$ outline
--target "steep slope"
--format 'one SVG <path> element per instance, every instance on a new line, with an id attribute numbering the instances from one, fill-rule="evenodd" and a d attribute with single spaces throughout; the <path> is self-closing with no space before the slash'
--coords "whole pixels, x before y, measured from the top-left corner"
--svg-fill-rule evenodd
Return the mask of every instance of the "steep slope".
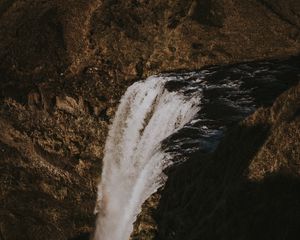
<path id="1" fill-rule="evenodd" d="M 112 118 L 117 102 L 125 90 L 132 82 L 151 74 L 167 70 L 192 69 L 208 64 L 216 64 L 277 57 L 298 54 L 300 49 L 299 16 L 297 1 L 289 0 L 266 1 L 228 0 L 217 1 L 211 0 L 166 1 L 162 0 L 135 0 L 129 1 L 107 0 L 49 1 L 27 0 L 0 0 L 0 142 L 1 146 L 0 237 L 8 239 L 67 239 L 84 232 L 91 232 L 94 224 L 93 208 L 96 200 L 96 185 L 100 177 L 102 153 L 107 131 L 108 122 Z"/>
<path id="2" fill-rule="evenodd" d="M 300 195 L 300 171 L 299 167 L 300 153 L 299 136 L 300 122 L 299 114 L 300 98 L 300 86 L 299 84 L 280 96 L 271 108 L 261 108 L 251 116 L 229 131 L 217 150 L 213 155 L 203 156 L 195 156 L 194 159 L 172 172 L 161 199 L 156 218 L 158 225 L 157 239 L 285 239 L 299 239 L 299 221 L 300 205 L 298 200 Z"/>
<path id="3" fill-rule="evenodd" d="M 286 63 L 296 71 L 284 72 L 283 62 L 277 62 L 278 66 L 263 73 L 259 71 L 259 62 L 237 65 L 242 69 L 250 70 L 253 66 L 257 74 L 246 74 L 245 78 L 235 76 L 238 68 L 233 66 L 234 71 L 229 70 L 231 66 L 218 67 L 218 71 L 209 77 L 210 82 L 215 84 L 226 79 L 237 78 L 253 91 L 258 106 L 263 106 L 245 120 L 238 124 L 234 117 L 227 124 L 225 135 L 215 152 L 206 151 L 204 146 L 195 153 L 189 155 L 189 159 L 183 164 L 172 167 L 166 172 L 169 177 L 165 188 L 155 194 L 144 204 L 143 211 L 139 216 L 135 224 L 135 230 L 130 239 L 258 239 L 280 239 L 284 238 L 291 239 L 299 237 L 298 226 L 299 205 L 297 201 L 299 194 L 299 129 L 299 58 L 294 58 Z M 201 116 L 208 122 L 214 119 L 226 126 L 226 122 L 233 113 L 220 107 L 220 100 L 226 102 L 223 95 L 218 95 L 223 90 L 202 92 L 206 103 L 201 109 Z M 296 85 L 273 101 L 280 91 L 296 83 Z M 202 141 L 205 147 L 208 142 Z"/>

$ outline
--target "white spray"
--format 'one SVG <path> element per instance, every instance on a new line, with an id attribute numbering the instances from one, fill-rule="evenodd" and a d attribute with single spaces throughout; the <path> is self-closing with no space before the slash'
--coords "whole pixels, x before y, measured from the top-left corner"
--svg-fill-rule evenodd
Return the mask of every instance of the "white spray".
<path id="1" fill-rule="evenodd" d="M 97 206 L 98 216 L 95 235 L 95 240 L 128 240 L 133 229 L 133 224 L 145 200 L 153 194 L 165 182 L 166 178 L 162 170 L 171 164 L 170 157 L 160 149 L 160 142 L 192 120 L 195 115 L 199 110 L 198 104 L 200 99 L 196 96 L 187 98 L 178 92 L 169 92 L 164 88 L 164 84 L 168 81 L 168 77 L 149 77 L 146 81 L 135 83 L 130 87 L 122 98 L 112 125 L 110 129 L 105 148 L 105 155 L 103 160 L 103 164 L 102 180 L 98 187 L 98 199 Z"/>

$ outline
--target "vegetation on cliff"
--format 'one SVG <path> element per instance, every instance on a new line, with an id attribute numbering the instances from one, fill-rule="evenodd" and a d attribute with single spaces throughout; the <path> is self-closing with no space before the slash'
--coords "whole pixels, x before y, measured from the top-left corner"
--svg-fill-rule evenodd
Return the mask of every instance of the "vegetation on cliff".
<path id="1" fill-rule="evenodd" d="M 0 239 L 69 239 L 83 232 L 92 232 L 94 223 L 93 209 L 96 198 L 96 186 L 100 176 L 104 142 L 106 137 L 108 124 L 113 115 L 118 101 L 129 84 L 157 72 L 195 69 L 210 64 L 221 64 L 294 55 L 299 54 L 300 44 L 299 2 L 291 0 L 186 0 L 130 0 L 126 1 L 110 0 L 53 0 L 49 1 L 27 0 L 0 0 L 0 173 Z M 215 230 L 214 224 L 220 223 L 217 234 L 231 234 L 225 224 L 237 224 L 241 232 L 247 233 L 248 220 L 242 221 L 236 216 L 231 222 L 226 219 L 227 214 L 239 214 L 234 193 L 244 186 L 252 190 L 241 194 L 244 210 L 251 203 L 250 214 L 264 214 L 261 202 L 277 198 L 279 208 L 286 209 L 284 220 L 289 224 L 288 214 L 298 207 L 297 202 L 293 202 L 296 207 L 280 205 L 283 197 L 295 196 L 299 193 L 291 186 L 298 186 L 299 146 L 299 117 L 299 101 L 299 88 L 294 88 L 280 98 L 272 108 L 262 109 L 246 121 L 228 138 L 228 146 L 255 142 L 256 150 L 245 151 L 246 155 L 241 154 L 241 164 L 251 161 L 247 177 L 236 179 L 233 170 L 225 173 L 225 169 L 239 159 L 239 152 L 229 148 L 236 156 L 227 164 L 216 155 L 214 171 L 219 180 L 227 179 L 211 196 L 220 200 L 221 193 L 226 195 L 223 201 L 232 201 L 233 210 L 222 214 L 224 203 L 207 217 L 210 221 L 203 222 L 212 235 Z M 167 232 L 172 233 L 172 229 L 166 226 L 171 205 L 161 212 L 159 236 L 168 239 Z M 181 234 L 189 232 L 195 236 L 213 236 L 185 226 Z M 174 218 L 174 227 L 181 228 L 180 222 L 190 219 L 176 212 L 180 218 Z M 190 184 L 199 189 L 194 191 L 197 196 L 207 184 L 201 185 L 198 180 Z M 267 173 L 279 172 L 287 174 L 283 177 L 266 177 Z M 194 209 L 197 205 L 192 202 L 184 207 Z M 272 218 L 272 211 L 265 213 Z M 275 229 L 279 225 L 267 225 Z M 278 194 L 279 189 L 287 194 Z M 207 198 L 208 205 L 214 202 Z M 215 179 L 208 176 L 205 181 Z M 258 131 L 261 125 L 267 126 Z M 200 168 L 192 166 L 195 171 Z M 226 140 L 222 146 L 226 148 Z M 191 161 L 191 166 L 197 161 Z M 197 212 L 204 210 L 200 207 Z"/>

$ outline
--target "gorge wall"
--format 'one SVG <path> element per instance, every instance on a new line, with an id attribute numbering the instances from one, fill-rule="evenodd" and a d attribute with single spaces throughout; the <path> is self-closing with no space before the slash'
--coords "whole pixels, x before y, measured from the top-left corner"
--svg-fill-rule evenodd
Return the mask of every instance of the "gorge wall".
<path id="1" fill-rule="evenodd" d="M 187 1 L 139 0 L 126 1 L 110 0 L 43 1 L 31 0 L 0 0 L 0 153 L 1 170 L 0 185 L 0 239 L 68 239 L 93 230 L 95 218 L 93 212 L 96 199 L 96 188 L 101 172 L 101 162 L 108 124 L 114 114 L 117 103 L 127 87 L 133 82 L 157 72 L 195 69 L 210 64 L 221 64 L 252 60 L 282 57 L 299 54 L 300 44 L 299 2 L 291 0 L 249 0 L 191 0 Z M 297 87 L 280 98 L 272 108 L 260 110 L 242 125 L 261 123 L 269 125 L 266 145 L 260 146 L 252 166 L 263 165 L 265 169 L 274 169 L 272 159 L 281 159 L 285 163 L 287 158 L 278 158 L 272 155 L 268 146 L 277 146 L 276 154 L 286 154 L 291 159 L 296 159 L 298 148 L 287 148 L 297 142 L 299 135 L 289 138 L 285 127 L 296 126 L 299 122 L 297 106 L 299 98 Z M 246 130 L 237 130 L 236 134 L 246 141 L 256 137 L 255 130 L 249 137 Z M 263 173 L 252 171 L 248 174 L 253 180 L 263 178 Z M 163 220 L 160 235 L 164 239 L 168 239 L 163 231 L 170 231 Z M 160 214 L 166 214 L 173 209 L 164 207 Z M 190 184 L 198 188 L 197 180 Z M 256 189 L 251 196 L 256 196 Z"/>
<path id="2" fill-rule="evenodd" d="M 300 184 L 299 171 L 299 132 L 300 122 L 299 113 L 300 93 L 298 85 L 281 96 L 271 108 L 261 109 L 230 132 L 213 155 L 194 159 L 175 171 L 171 176 L 162 196 L 161 204 L 156 217 L 159 226 L 151 227 L 157 230 L 156 239 L 250 239 L 297 239 L 300 233 L 299 228 L 299 214 L 300 206 L 298 200 L 300 193 L 299 188 Z M 141 234 L 135 239 L 153 239 L 153 231 Z"/>
<path id="3" fill-rule="evenodd" d="M 256 106 L 261 106 L 256 112 L 238 124 L 229 124 L 224 137 L 215 151 L 208 151 L 203 147 L 191 154 L 183 164 L 172 167 L 167 171 L 168 179 L 165 187 L 151 197 L 143 206 L 143 211 L 139 216 L 135 224 L 135 229 L 131 239 L 297 239 L 299 235 L 299 218 L 300 206 L 297 200 L 299 196 L 299 161 L 300 157 L 299 136 L 299 126 L 300 122 L 299 113 L 300 100 L 299 83 L 299 58 L 287 64 L 293 69 L 291 73 L 283 72 L 282 63 L 278 62 L 281 66 L 277 76 L 275 68 L 269 69 L 266 76 L 261 72 L 256 76 L 239 77 L 239 81 L 246 80 L 246 87 L 250 83 L 252 93 L 256 100 Z M 230 114 L 233 122 L 239 121 L 231 115 L 235 111 L 226 110 L 226 101 L 222 92 L 221 84 L 216 84 L 218 91 L 210 89 L 203 97 L 206 101 L 201 111 L 201 116 L 211 120 L 213 119 L 225 125 Z M 230 74 L 230 66 L 226 66 L 223 70 L 221 83 L 226 79 L 230 82 L 237 77 Z M 209 82 L 216 83 L 222 71 L 219 67 L 215 75 L 210 76 Z M 257 62 L 253 64 L 247 64 L 249 70 L 253 66 L 257 74 L 259 67 Z M 290 89 L 278 97 L 284 85 Z M 291 80 L 292 85 L 287 86 L 286 76 Z M 210 127 L 206 120 L 203 124 Z M 271 62 L 263 63 L 266 67 Z M 276 95 L 264 94 L 270 92 Z M 232 98 L 233 92 L 228 95 Z M 201 145 L 206 145 L 204 140 Z"/>

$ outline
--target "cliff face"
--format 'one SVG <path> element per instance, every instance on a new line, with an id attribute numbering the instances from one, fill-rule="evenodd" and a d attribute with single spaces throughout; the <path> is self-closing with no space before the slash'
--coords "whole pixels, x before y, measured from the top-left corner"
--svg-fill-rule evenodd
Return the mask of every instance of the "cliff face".
<path id="1" fill-rule="evenodd" d="M 214 154 L 194 158 L 172 172 L 165 188 L 162 193 L 162 198 L 155 218 L 158 223 L 156 239 L 298 239 L 300 232 L 299 227 L 299 219 L 300 205 L 298 199 L 300 195 L 300 172 L 299 163 L 300 155 L 299 134 L 300 120 L 299 116 L 300 92 L 299 84 L 280 96 L 270 108 L 261 108 L 247 119 L 229 131 Z M 150 232 L 147 236 L 154 236 Z"/>
<path id="2" fill-rule="evenodd" d="M 144 204 L 142 213 L 138 216 L 131 239 L 297 239 L 300 233 L 298 229 L 300 206 L 297 201 L 299 194 L 299 161 L 300 157 L 299 138 L 299 107 L 300 100 L 299 83 L 300 77 L 299 58 L 293 58 L 287 61 L 275 61 L 247 63 L 230 66 L 214 67 L 215 73 L 209 76 L 209 81 L 219 86 L 218 90 L 211 93 L 208 86 L 202 90 L 203 101 L 199 115 L 206 123 L 206 127 L 210 129 L 210 123 L 215 121 L 215 129 L 219 129 L 218 122 L 222 124 L 222 129 L 226 128 L 224 136 L 216 150 L 209 151 L 204 147 L 215 142 L 207 137 L 202 141 L 200 149 L 193 153 L 184 156 L 189 159 L 182 164 L 169 167 L 166 172 L 169 177 L 165 187 L 155 194 Z M 220 107 L 220 99 L 225 104 L 226 98 L 218 81 L 231 78 L 241 80 L 241 92 L 246 89 L 252 89 L 251 98 L 255 100 L 256 106 L 260 106 L 257 111 L 243 121 L 244 115 L 237 119 L 236 111 L 231 111 L 224 105 Z M 248 73 L 243 76 L 235 77 L 239 69 L 248 69 Z M 260 65 L 271 67 L 264 73 L 258 71 Z M 258 75 L 250 73 L 249 69 L 253 69 Z M 177 154 L 186 149 L 182 146 Z M 239 101 L 235 98 L 235 107 Z M 234 95 L 231 91 L 230 98 Z M 205 70 L 210 71 L 210 67 Z"/>
<path id="3" fill-rule="evenodd" d="M 193 0 L 186 1 L 140 0 L 125 1 L 105 0 L 52 1 L 18 0 L 0 0 L 0 142 L 1 158 L 0 203 L 1 207 L 0 230 L 0 237 L 6 239 L 67 239 L 92 230 L 94 222 L 93 209 L 96 197 L 95 187 L 101 172 L 101 162 L 108 123 L 113 115 L 116 104 L 128 85 L 139 79 L 161 71 L 198 68 L 208 64 L 221 64 L 256 59 L 280 57 L 299 53 L 300 45 L 299 4 L 292 0 L 287 1 Z M 259 153 L 253 161 L 249 179 L 262 179 L 265 173 L 256 166 L 267 165 L 260 169 L 271 169 L 275 157 L 269 158 L 271 152 L 267 145 L 260 148 Z M 288 147 L 281 136 L 289 133 L 280 129 L 275 119 L 263 120 L 273 126 L 269 132 L 268 141 L 279 146 L 278 154 L 294 155 L 296 151 Z M 263 110 L 257 113 L 257 119 L 266 114 Z M 297 139 L 289 138 L 295 143 Z"/>

